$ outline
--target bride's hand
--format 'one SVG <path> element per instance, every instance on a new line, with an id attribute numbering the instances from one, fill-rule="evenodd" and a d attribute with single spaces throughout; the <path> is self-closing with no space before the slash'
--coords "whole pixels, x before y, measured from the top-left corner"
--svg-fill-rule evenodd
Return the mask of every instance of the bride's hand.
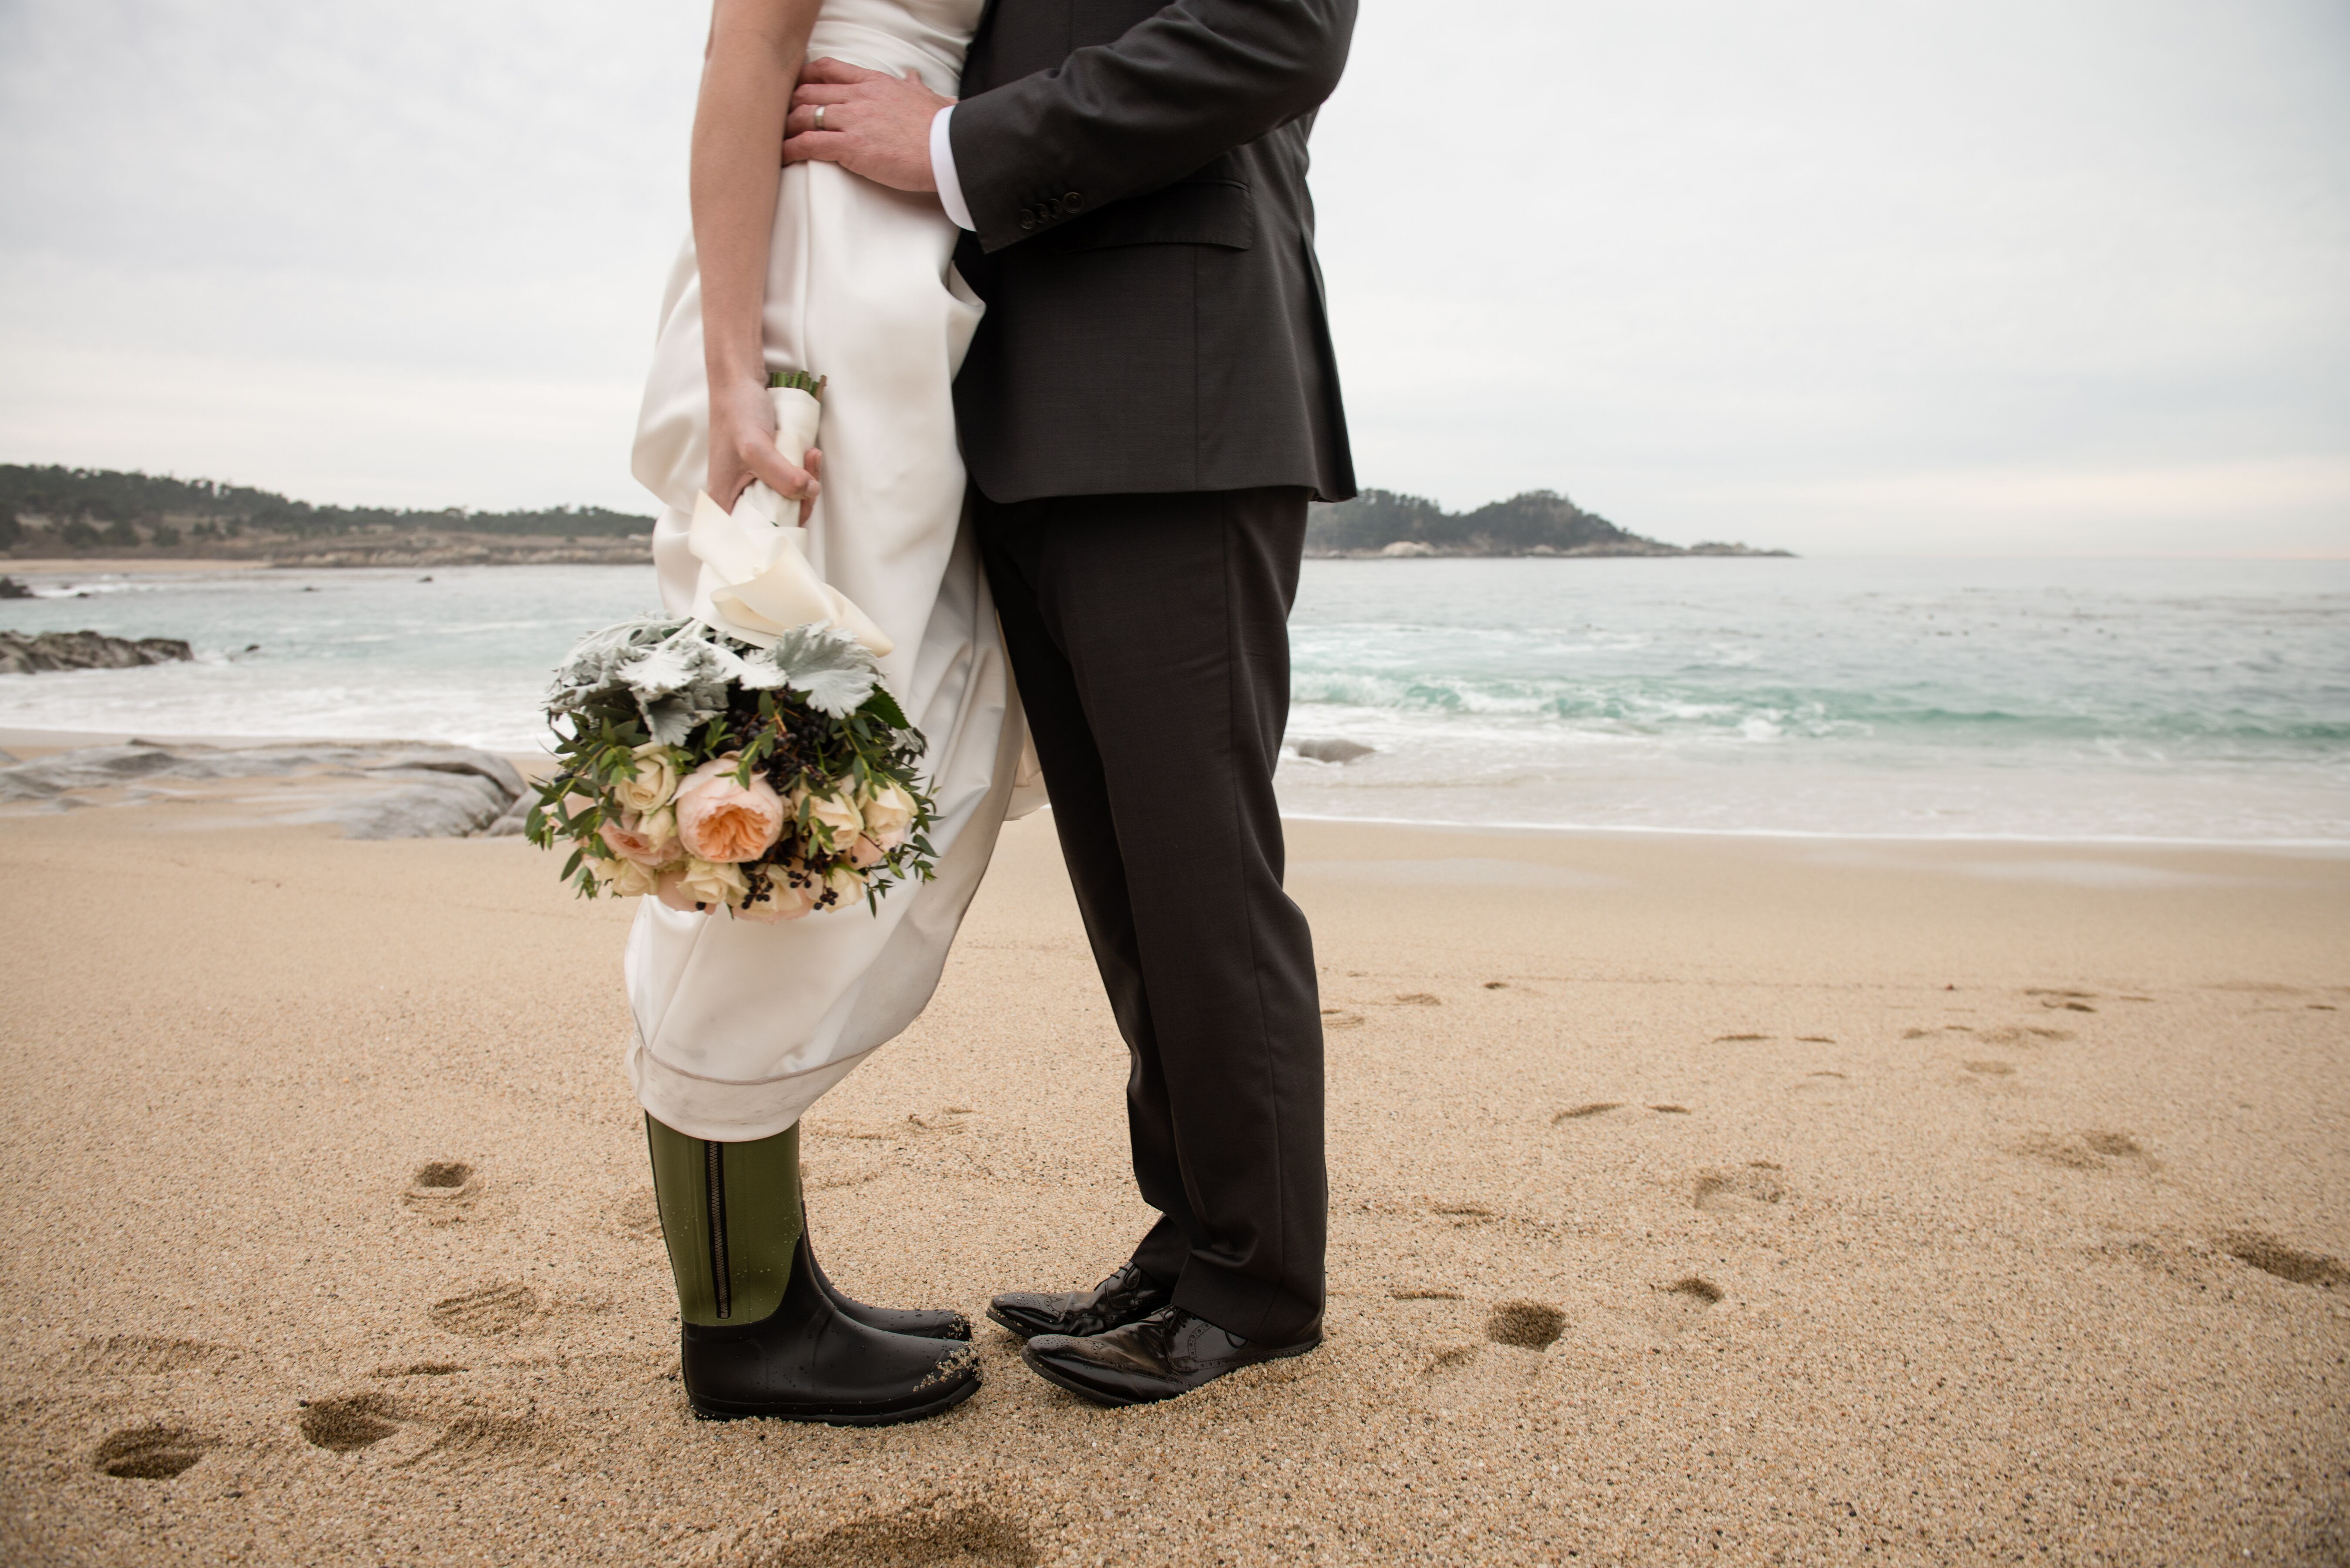
<path id="1" fill-rule="evenodd" d="M 775 409 L 764 385 L 747 379 L 711 387 L 711 431 L 707 491 L 712 499 L 729 511 L 754 481 L 764 481 L 782 497 L 801 502 L 800 523 L 806 524 L 819 492 L 820 451 L 812 447 L 803 457 L 804 468 L 792 462 L 777 450 Z"/>

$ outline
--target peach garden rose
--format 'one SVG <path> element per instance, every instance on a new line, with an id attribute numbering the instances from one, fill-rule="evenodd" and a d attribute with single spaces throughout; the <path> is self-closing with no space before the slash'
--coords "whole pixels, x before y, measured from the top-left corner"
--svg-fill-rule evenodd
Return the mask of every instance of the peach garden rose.
<path id="1" fill-rule="evenodd" d="M 679 836 L 688 852 L 702 862 L 730 865 L 757 859 L 780 839 L 785 821 L 785 803 L 764 778 L 754 774 L 748 785 L 739 782 L 740 754 L 729 753 L 705 763 L 686 776 L 678 788 L 674 806 Z"/>

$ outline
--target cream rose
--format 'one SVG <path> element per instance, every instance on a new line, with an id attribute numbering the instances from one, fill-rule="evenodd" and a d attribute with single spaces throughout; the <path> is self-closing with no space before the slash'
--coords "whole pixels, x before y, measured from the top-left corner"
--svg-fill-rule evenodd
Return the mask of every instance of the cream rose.
<path id="1" fill-rule="evenodd" d="M 819 891 L 833 895 L 834 900 L 829 908 L 843 909 L 862 901 L 866 895 L 867 878 L 858 871 L 848 866 L 835 865 L 824 877 Z"/>
<path id="2" fill-rule="evenodd" d="M 603 892 L 614 897 L 637 897 L 657 892 L 660 881 L 659 873 L 651 867 L 629 858 L 614 859 L 590 856 L 586 861 Z"/>
<path id="3" fill-rule="evenodd" d="M 648 814 L 667 805 L 677 792 L 681 781 L 674 750 L 655 741 L 637 747 L 632 752 L 637 760 L 633 772 L 613 785 L 612 794 L 627 811 Z"/>
<path id="4" fill-rule="evenodd" d="M 738 782 L 740 754 L 730 753 L 700 765 L 678 785 L 674 807 L 678 835 L 688 852 L 699 860 L 714 864 L 733 864 L 756 859 L 779 840 L 786 816 L 783 801 L 764 778 L 754 774 L 748 786 Z"/>
<path id="5" fill-rule="evenodd" d="M 683 865 L 660 872 L 657 895 L 667 907 L 687 912 L 712 906 L 736 904 L 747 894 L 747 879 L 738 865 L 688 859 Z"/>
<path id="6" fill-rule="evenodd" d="M 661 867 L 679 857 L 680 845 L 673 811 L 665 808 L 646 814 L 628 811 L 617 821 L 608 816 L 598 827 L 599 837 L 618 856 L 649 867 Z"/>
<path id="7" fill-rule="evenodd" d="M 795 886 L 788 879 L 785 867 L 771 867 L 767 888 L 759 898 L 744 904 L 734 911 L 738 918 L 763 923 L 775 923 L 803 918 L 815 909 L 818 887 L 806 882 Z"/>
<path id="8" fill-rule="evenodd" d="M 837 851 L 846 848 L 864 826 L 863 815 L 854 802 L 840 794 L 815 792 L 803 787 L 795 791 L 793 804 L 795 817 L 814 826 L 822 846 Z"/>
<path id="9" fill-rule="evenodd" d="M 888 852 L 869 836 L 860 835 L 849 848 L 848 855 L 851 865 L 861 870 L 868 869 L 882 863 L 886 858 Z"/>
<path id="10" fill-rule="evenodd" d="M 903 787 L 892 782 L 864 796 L 860 803 L 862 824 L 866 835 L 883 851 L 895 849 L 904 844 L 910 836 L 917 809 L 915 800 Z"/>

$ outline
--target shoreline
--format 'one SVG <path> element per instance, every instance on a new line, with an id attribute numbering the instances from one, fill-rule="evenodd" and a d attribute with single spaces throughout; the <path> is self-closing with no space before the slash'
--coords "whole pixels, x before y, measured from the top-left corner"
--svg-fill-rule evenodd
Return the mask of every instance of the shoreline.
<path id="1" fill-rule="evenodd" d="M 2250 840 L 2175 838 L 2118 836 L 2074 836 L 1994 834 L 1918 835 L 1780 829 L 1564 825 L 1507 821 L 1471 823 L 1284 811 L 1284 823 L 1463 835 L 1589 840 L 1650 839 L 1834 845 L 1850 844 L 1958 850 L 2017 846 L 2180 855 L 2239 854 L 2332 860 L 2350 857 L 2350 838 Z M 123 745 L 137 740 L 165 745 L 241 746 L 316 744 L 457 744 L 400 738 L 359 738 L 316 734 L 272 737 L 168 733 L 154 730 L 101 732 L 0 728 L 0 750 L 24 759 L 82 747 Z M 471 747 L 505 759 L 529 775 L 545 770 L 552 761 L 551 753 Z"/>

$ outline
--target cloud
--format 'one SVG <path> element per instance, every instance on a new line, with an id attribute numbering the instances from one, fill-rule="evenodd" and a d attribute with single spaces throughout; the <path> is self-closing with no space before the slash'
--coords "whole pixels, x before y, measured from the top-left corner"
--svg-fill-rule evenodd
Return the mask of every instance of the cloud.
<path id="1" fill-rule="evenodd" d="M 1320 238 L 1363 480 L 1463 505 L 1547 485 L 1639 530 L 1681 540 L 1726 534 L 1803 549 L 2129 551 L 2199 532 L 2252 551 L 2350 550 L 2350 510 L 2335 480 L 2350 447 L 2350 20 L 2333 0 L 2029 4 L 2015 0 L 1828 0 L 1772 8 L 1713 0 L 1599 5 L 1530 0 L 1393 0 L 1366 8 L 1347 78 L 1314 133 Z M 626 474 L 628 435 L 663 275 L 684 230 L 685 143 L 706 13 L 598 0 L 454 4 L 16 0 L 0 17 L 0 455 L 225 475 L 327 499 L 437 504 L 646 504 Z"/>

